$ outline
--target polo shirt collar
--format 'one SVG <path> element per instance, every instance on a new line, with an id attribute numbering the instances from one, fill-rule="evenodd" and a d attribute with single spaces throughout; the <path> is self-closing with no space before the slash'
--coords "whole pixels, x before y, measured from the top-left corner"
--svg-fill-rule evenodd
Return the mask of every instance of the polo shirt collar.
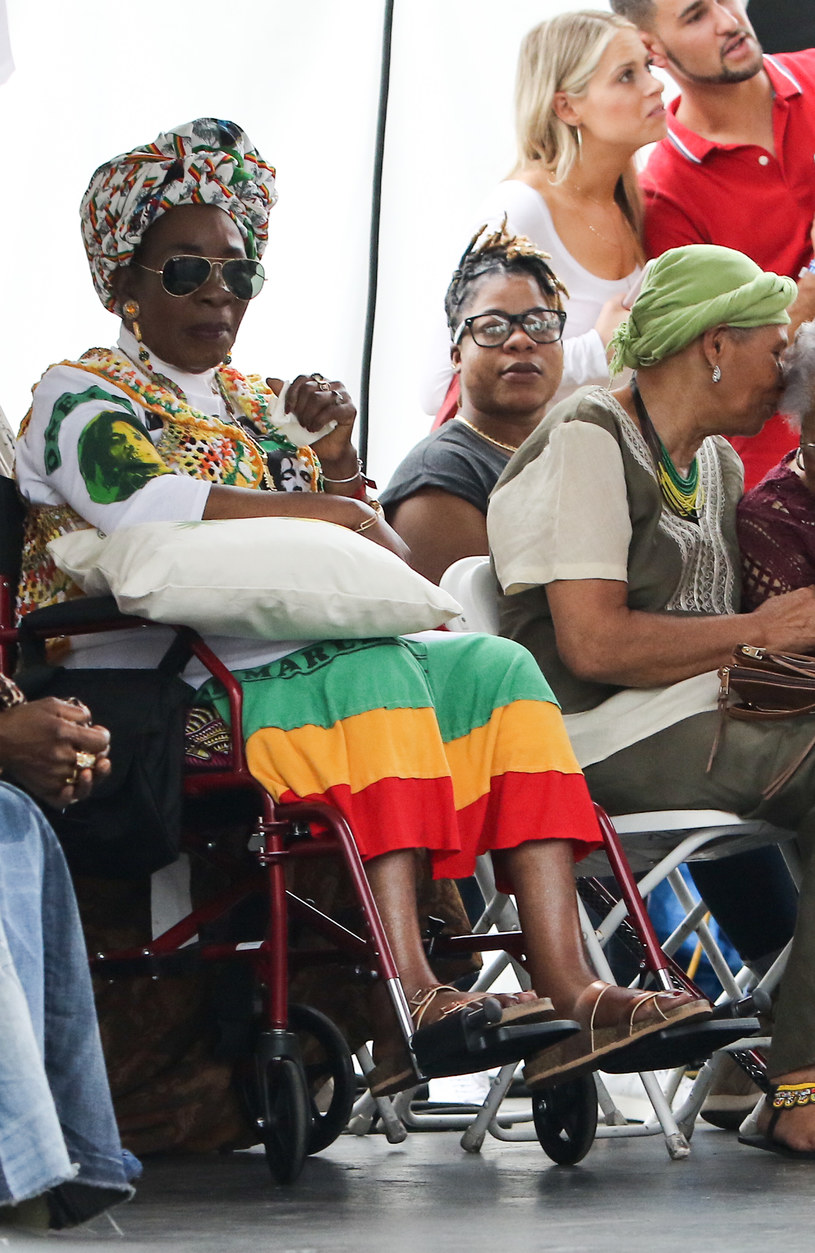
<path id="1" fill-rule="evenodd" d="M 681 97 L 678 96 L 668 104 L 668 140 L 689 162 L 700 165 L 708 154 L 719 147 L 716 143 L 700 136 L 680 123 L 675 116 Z M 769 77 L 773 90 L 774 98 L 787 99 L 802 93 L 803 89 L 791 70 L 777 61 L 772 55 L 764 54 L 763 65 Z"/>

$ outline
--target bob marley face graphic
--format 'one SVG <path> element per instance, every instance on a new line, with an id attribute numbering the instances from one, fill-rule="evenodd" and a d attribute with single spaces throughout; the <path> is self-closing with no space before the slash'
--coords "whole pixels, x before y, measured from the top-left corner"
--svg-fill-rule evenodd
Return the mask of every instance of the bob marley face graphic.
<path id="1" fill-rule="evenodd" d="M 80 436 L 78 448 L 79 467 L 91 500 L 103 504 L 119 502 L 127 499 L 152 478 L 171 472 L 163 463 L 142 426 L 128 415 L 111 411 L 101 413 L 87 425 Z"/>
<path id="2" fill-rule="evenodd" d="M 291 492 L 308 492 L 312 490 L 312 471 L 310 465 L 299 457 L 296 452 L 289 452 L 281 450 L 268 455 L 268 464 L 277 490 Z"/>

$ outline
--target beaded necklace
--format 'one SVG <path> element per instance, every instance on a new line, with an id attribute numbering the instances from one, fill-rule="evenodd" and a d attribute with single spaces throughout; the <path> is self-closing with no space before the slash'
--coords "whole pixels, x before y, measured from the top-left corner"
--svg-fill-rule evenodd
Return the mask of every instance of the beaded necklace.
<path id="1" fill-rule="evenodd" d="M 630 383 L 631 391 L 644 438 L 654 459 L 657 478 L 664 501 L 673 514 L 681 518 L 695 522 L 699 520 L 698 510 L 703 502 L 700 493 L 698 459 L 694 456 L 687 476 L 680 475 L 656 430 L 641 397 L 635 372 Z"/>

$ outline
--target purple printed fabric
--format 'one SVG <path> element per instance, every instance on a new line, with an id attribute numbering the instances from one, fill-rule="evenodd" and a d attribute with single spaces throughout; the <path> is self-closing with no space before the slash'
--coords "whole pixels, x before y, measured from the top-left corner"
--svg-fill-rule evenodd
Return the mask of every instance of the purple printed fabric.
<path id="1" fill-rule="evenodd" d="M 794 452 L 767 474 L 761 482 L 744 495 L 738 507 L 738 536 L 742 554 L 743 594 L 743 611 L 750 611 L 769 597 L 815 584 L 815 496 L 794 471 Z"/>

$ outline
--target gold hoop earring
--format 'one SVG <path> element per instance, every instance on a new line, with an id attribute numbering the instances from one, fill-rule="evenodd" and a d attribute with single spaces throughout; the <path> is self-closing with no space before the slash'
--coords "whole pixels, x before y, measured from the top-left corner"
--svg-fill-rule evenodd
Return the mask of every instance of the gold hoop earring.
<path id="1" fill-rule="evenodd" d="M 582 159 L 582 134 L 581 127 L 579 124 L 574 127 L 574 131 L 576 139 L 578 154 L 578 159 Z"/>

